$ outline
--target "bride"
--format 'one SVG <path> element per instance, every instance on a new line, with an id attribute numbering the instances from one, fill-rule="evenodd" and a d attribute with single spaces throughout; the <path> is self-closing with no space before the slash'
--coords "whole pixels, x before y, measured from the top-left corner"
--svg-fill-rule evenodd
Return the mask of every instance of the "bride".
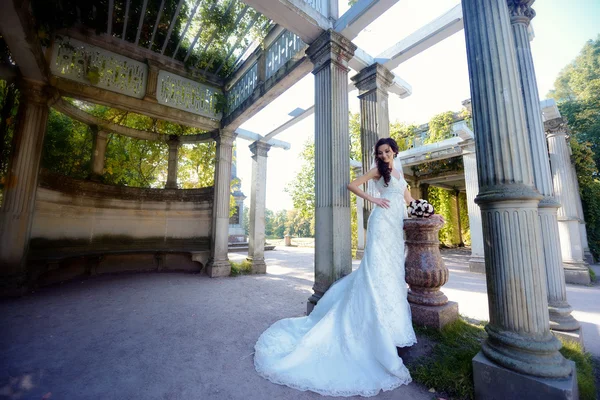
<path id="1" fill-rule="evenodd" d="M 407 287 L 404 277 L 404 243 L 403 220 L 406 215 L 406 204 L 412 200 L 401 170 L 393 165 L 398 151 L 397 143 L 392 138 L 382 138 L 375 145 L 376 167 L 349 184 L 347 189 L 376 205 L 369 218 L 364 256 L 358 269 L 333 284 L 319 301 L 309 316 L 284 319 L 275 323 L 262 334 L 255 345 L 254 365 L 258 373 L 270 381 L 301 390 L 308 390 L 329 396 L 375 396 L 382 390 L 387 391 L 411 382 L 410 375 L 395 347 L 407 347 L 416 343 L 407 296 Z M 358 188 L 373 179 L 381 197 L 374 197 Z"/>

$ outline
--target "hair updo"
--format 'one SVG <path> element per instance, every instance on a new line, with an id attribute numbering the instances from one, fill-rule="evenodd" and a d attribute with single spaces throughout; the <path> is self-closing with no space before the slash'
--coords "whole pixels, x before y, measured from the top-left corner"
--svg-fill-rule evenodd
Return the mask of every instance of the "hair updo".
<path id="1" fill-rule="evenodd" d="M 394 154 L 394 158 L 396 157 L 399 151 L 399 148 L 395 140 L 391 138 L 382 138 L 377 141 L 375 147 L 374 154 L 377 168 L 380 175 L 384 177 L 384 186 L 387 187 L 391 178 L 391 169 L 387 163 L 386 163 L 378 157 L 378 151 L 379 147 L 386 144 L 389 145 Z"/>

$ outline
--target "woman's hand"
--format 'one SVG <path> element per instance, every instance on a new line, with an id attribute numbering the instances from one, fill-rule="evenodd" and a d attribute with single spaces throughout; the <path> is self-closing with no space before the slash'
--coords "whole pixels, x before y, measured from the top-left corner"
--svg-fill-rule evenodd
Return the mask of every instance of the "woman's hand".
<path id="1" fill-rule="evenodd" d="M 375 204 L 383 208 L 388 209 L 390 206 L 390 200 L 385 198 L 374 198 L 370 201 Z"/>

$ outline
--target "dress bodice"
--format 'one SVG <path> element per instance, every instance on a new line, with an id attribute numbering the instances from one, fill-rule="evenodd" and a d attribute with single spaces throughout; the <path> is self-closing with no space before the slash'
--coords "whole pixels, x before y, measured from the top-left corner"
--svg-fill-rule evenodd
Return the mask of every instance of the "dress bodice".
<path id="1" fill-rule="evenodd" d="M 376 181 L 376 185 L 377 189 L 381 194 L 383 196 L 400 193 L 402 196 L 407 186 L 406 182 L 402 176 L 399 180 L 391 174 L 390 180 L 387 187 L 385 186 L 385 182 L 383 177 L 381 177 Z"/>

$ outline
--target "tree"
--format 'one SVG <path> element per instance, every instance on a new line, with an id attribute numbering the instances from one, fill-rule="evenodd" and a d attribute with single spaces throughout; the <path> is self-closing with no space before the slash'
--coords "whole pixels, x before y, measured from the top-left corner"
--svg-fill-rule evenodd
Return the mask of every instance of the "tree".
<path id="1" fill-rule="evenodd" d="M 15 84 L 0 80 L 0 206 L 2 202 L 2 196 L 5 178 L 8 171 L 8 162 L 10 158 L 12 140 L 16 126 L 18 105 L 19 103 L 19 92 Z"/>

